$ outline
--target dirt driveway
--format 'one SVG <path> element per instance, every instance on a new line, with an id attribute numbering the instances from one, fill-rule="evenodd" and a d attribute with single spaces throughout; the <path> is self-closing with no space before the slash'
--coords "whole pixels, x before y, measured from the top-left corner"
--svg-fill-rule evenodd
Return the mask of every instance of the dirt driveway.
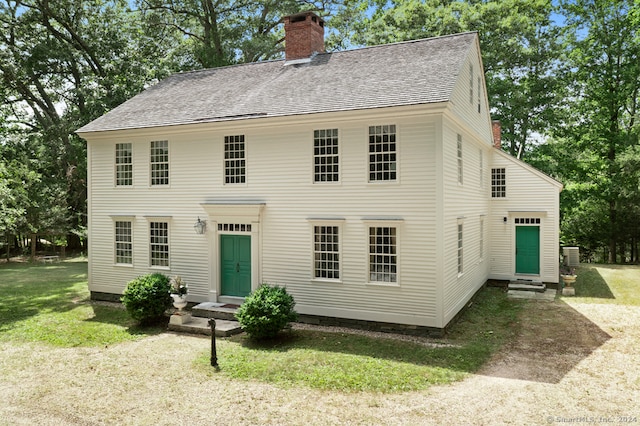
<path id="1" fill-rule="evenodd" d="M 497 354 L 479 373 L 452 385 L 431 387 L 428 391 L 386 395 L 371 393 L 346 394 L 294 388 L 283 389 L 262 383 L 234 381 L 220 376 L 203 377 L 188 369 L 176 368 L 176 361 L 188 363 L 208 348 L 209 339 L 176 335 L 168 333 L 131 343 L 104 348 L 46 349 L 39 346 L 1 346 L 0 370 L 12 363 L 14 374 L 4 376 L 0 392 L 0 425 L 93 425 L 102 424 L 135 425 L 234 425 L 245 424 L 278 425 L 360 425 L 404 425 L 459 424 L 466 425 L 583 423 L 640 424 L 640 307 L 557 302 L 530 302 L 525 309 L 518 338 Z"/>

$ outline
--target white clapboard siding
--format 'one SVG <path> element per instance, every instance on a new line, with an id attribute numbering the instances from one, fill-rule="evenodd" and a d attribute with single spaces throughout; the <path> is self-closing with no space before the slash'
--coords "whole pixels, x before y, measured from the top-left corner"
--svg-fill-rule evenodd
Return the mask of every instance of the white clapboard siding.
<path id="1" fill-rule="evenodd" d="M 506 168 L 506 197 L 502 199 L 493 199 L 491 205 L 491 215 L 489 219 L 491 238 L 491 268 L 490 277 L 494 279 L 510 279 L 519 278 L 515 273 L 515 217 L 532 217 L 541 219 L 540 230 L 540 239 L 541 251 L 539 276 L 524 277 L 545 282 L 557 283 L 559 279 L 558 275 L 559 261 L 559 195 L 562 185 L 540 172 L 499 150 L 494 150 L 491 168 Z"/>
<path id="2" fill-rule="evenodd" d="M 150 217 L 167 217 L 170 225 L 170 269 L 158 271 L 172 275 L 181 274 L 190 285 L 189 299 L 195 301 L 208 300 L 217 265 L 210 259 L 217 241 L 216 230 L 210 227 L 205 235 L 196 235 L 192 227 L 197 217 L 212 222 L 201 204 L 219 199 L 246 199 L 264 201 L 260 226 L 260 280 L 286 286 L 296 298 L 298 312 L 430 326 L 441 326 L 437 305 L 436 261 L 434 239 L 437 225 L 435 195 L 436 176 L 435 155 L 436 123 L 439 116 L 423 114 L 407 117 L 392 114 L 385 118 L 362 118 L 290 122 L 283 126 L 261 126 L 255 123 L 231 126 L 188 126 L 190 131 L 178 132 L 174 129 L 115 133 L 90 140 L 91 170 L 91 291 L 121 293 L 127 281 L 138 275 L 157 270 L 149 267 L 148 222 Z M 368 284 L 368 227 L 372 220 L 390 218 L 398 229 L 400 282 L 395 285 Z M 338 218 L 342 233 L 342 278 L 339 283 L 312 281 L 312 226 L 328 218 Z M 398 143 L 398 182 L 368 183 L 368 125 L 396 124 Z M 340 145 L 340 183 L 313 184 L 313 129 L 338 128 Z M 247 158 L 247 183 L 243 185 L 223 185 L 223 147 L 224 135 L 245 134 Z M 134 217 L 134 262 L 132 266 L 114 266 L 114 218 L 119 214 Z M 166 187 L 149 187 L 149 148 L 150 140 L 169 140 L 170 162 L 170 185 Z M 114 188 L 114 149 L 117 142 L 132 142 L 134 154 L 134 185 L 130 188 Z"/>

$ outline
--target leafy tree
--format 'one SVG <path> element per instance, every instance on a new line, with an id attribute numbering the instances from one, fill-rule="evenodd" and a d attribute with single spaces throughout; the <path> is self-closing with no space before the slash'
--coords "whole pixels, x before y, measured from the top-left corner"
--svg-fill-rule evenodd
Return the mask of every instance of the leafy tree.
<path id="1" fill-rule="evenodd" d="M 562 2 L 561 6 L 567 18 L 567 32 L 566 37 L 568 54 L 565 81 L 571 91 L 572 105 L 569 112 L 567 125 L 557 132 L 569 141 L 564 147 L 580 153 L 581 161 L 574 166 L 572 180 L 594 189 L 582 199 L 586 211 L 597 209 L 601 214 L 605 204 L 607 213 L 598 215 L 602 220 L 597 228 L 606 230 L 609 262 L 625 261 L 625 250 L 619 251 L 620 245 L 637 246 L 638 203 L 640 190 L 637 167 L 640 162 L 638 142 L 638 103 L 640 99 L 640 48 L 638 27 L 635 19 L 639 5 L 631 0 L 577 0 Z"/>
<path id="2" fill-rule="evenodd" d="M 366 4 L 373 9 L 373 14 L 355 25 L 353 41 L 366 45 L 379 44 L 436 36 L 467 31 L 478 31 L 485 70 L 488 95 L 494 118 L 501 120 L 503 129 L 503 145 L 513 155 L 522 159 L 527 151 L 527 147 L 538 134 L 547 134 L 551 123 L 555 120 L 555 107 L 562 99 L 562 91 L 554 72 L 560 55 L 559 30 L 551 18 L 553 9 L 551 0 L 456 1 L 452 0 L 395 0 L 389 1 L 371 0 Z"/>

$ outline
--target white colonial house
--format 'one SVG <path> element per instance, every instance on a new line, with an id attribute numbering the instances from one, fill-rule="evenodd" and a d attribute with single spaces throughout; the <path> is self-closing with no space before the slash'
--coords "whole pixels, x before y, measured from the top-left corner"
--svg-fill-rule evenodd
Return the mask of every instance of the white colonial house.
<path id="1" fill-rule="evenodd" d="M 311 12 L 285 17 L 286 59 L 176 74 L 164 80 L 77 131 L 88 143 L 89 285 L 93 299 L 122 294 L 128 280 L 156 270 L 171 276 L 180 275 L 189 283 L 189 301 L 239 303 L 263 282 L 284 285 L 295 298 L 297 311 L 308 318 L 337 318 L 442 330 L 489 279 L 524 279 L 554 283 L 558 282 L 560 183 L 496 148 L 489 110 L 477 33 L 467 33 L 324 54 L 324 21 Z"/>

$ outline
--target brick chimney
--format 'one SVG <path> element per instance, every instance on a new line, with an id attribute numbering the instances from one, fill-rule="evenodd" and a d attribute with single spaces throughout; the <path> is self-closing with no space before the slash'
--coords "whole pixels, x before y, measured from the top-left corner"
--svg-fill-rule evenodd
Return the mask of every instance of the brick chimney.
<path id="1" fill-rule="evenodd" d="M 309 58 L 315 53 L 324 53 L 324 20 L 311 11 L 307 11 L 283 17 L 285 28 L 285 60 L 289 61 L 299 59 Z"/>
<path id="2" fill-rule="evenodd" d="M 492 122 L 493 144 L 494 148 L 499 149 L 501 149 L 501 122 L 498 120 L 493 120 Z"/>

